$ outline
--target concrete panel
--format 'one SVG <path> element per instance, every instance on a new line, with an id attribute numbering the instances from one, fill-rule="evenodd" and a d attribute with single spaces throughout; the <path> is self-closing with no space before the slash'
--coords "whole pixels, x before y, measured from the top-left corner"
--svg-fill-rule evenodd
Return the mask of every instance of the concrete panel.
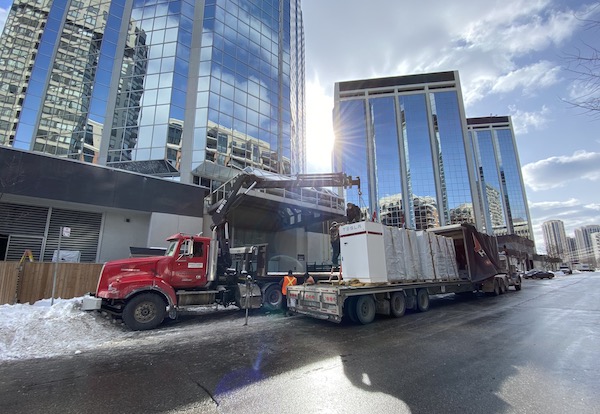
<path id="1" fill-rule="evenodd" d="M 326 264 L 331 264 L 331 247 L 329 235 L 320 233 L 309 232 L 307 233 L 308 241 L 308 250 L 307 263 Z"/>
<path id="2" fill-rule="evenodd" d="M 148 235 L 148 228 L 150 224 L 150 213 L 126 212 L 128 213 L 114 212 L 107 212 L 104 216 L 104 221 L 103 232 L 101 236 L 99 252 L 99 262 L 101 262 L 129 257 L 129 246 L 142 247 L 147 247 L 146 242 Z"/>
<path id="3" fill-rule="evenodd" d="M 202 232 L 203 228 L 203 219 L 198 217 L 180 216 L 163 213 L 155 213 L 157 212 L 151 214 L 146 247 L 166 247 L 166 238 L 176 233 L 195 234 Z"/>

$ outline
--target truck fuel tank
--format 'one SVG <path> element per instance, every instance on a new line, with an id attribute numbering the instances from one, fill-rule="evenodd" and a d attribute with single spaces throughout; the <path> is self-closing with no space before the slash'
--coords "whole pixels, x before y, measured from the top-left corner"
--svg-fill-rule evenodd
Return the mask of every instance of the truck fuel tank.
<path id="1" fill-rule="evenodd" d="M 235 291 L 236 305 L 241 309 L 259 309 L 262 305 L 262 296 L 260 287 L 255 283 L 240 283 L 235 287 Z"/>

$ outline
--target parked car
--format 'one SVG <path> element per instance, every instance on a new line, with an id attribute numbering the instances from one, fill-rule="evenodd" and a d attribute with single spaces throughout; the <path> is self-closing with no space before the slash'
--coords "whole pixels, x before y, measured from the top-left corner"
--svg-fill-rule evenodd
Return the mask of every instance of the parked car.
<path id="1" fill-rule="evenodd" d="M 555 275 L 551 272 L 543 270 L 538 269 L 534 269 L 525 273 L 524 276 L 525 279 L 542 279 L 546 278 L 550 279 L 554 277 Z"/>

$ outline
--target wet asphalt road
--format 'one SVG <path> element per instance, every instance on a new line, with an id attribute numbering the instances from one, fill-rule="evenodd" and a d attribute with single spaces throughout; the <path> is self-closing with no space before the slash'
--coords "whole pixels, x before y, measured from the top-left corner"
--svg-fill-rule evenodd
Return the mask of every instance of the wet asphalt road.
<path id="1" fill-rule="evenodd" d="M 249 326 L 243 326 L 243 312 L 229 312 L 189 317 L 167 325 L 129 348 L 116 347 L 64 357 L 0 363 L 0 413 L 376 413 L 600 413 L 600 273 L 558 276 L 552 280 L 526 280 L 522 291 L 495 297 L 458 298 L 450 294 L 433 301 L 428 313 L 409 313 L 400 320 L 379 316 L 373 324 L 362 326 L 325 322 L 302 316 L 288 317 L 260 312 L 251 316 Z"/>

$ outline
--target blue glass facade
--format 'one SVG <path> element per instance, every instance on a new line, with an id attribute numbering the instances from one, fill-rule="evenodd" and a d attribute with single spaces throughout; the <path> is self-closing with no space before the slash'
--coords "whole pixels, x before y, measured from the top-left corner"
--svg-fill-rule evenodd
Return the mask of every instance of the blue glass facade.
<path id="1" fill-rule="evenodd" d="M 440 73 L 337 83 L 334 113 L 336 136 L 334 155 L 334 168 L 362 177 L 363 195 L 359 203 L 386 224 L 421 229 L 462 222 L 480 223 L 478 200 L 472 198 L 476 191 L 470 178 L 474 171 L 471 149 L 468 143 L 457 71 Z M 353 199 L 350 191 L 347 198 Z"/>
<path id="2" fill-rule="evenodd" d="M 26 1 L 15 0 L 2 37 L 3 44 L 13 46 L 0 50 L 0 60 L 23 62 L 0 71 L 0 143 L 145 173 L 179 178 L 189 183 L 197 176 L 218 180 L 218 166 L 253 166 L 280 173 L 303 172 L 305 168 L 304 39 L 300 0 L 174 0 L 53 0 Z M 36 43 L 18 41 L 23 34 L 40 40 Z M 29 66 L 31 77 L 24 73 Z"/>
<path id="3" fill-rule="evenodd" d="M 488 232 L 497 235 L 514 234 L 534 240 L 531 223 L 518 155 L 510 117 L 486 117 L 484 118 L 467 118 L 468 127 L 475 154 L 476 166 L 478 173 L 478 188 L 484 204 L 485 218 L 485 226 Z"/>

